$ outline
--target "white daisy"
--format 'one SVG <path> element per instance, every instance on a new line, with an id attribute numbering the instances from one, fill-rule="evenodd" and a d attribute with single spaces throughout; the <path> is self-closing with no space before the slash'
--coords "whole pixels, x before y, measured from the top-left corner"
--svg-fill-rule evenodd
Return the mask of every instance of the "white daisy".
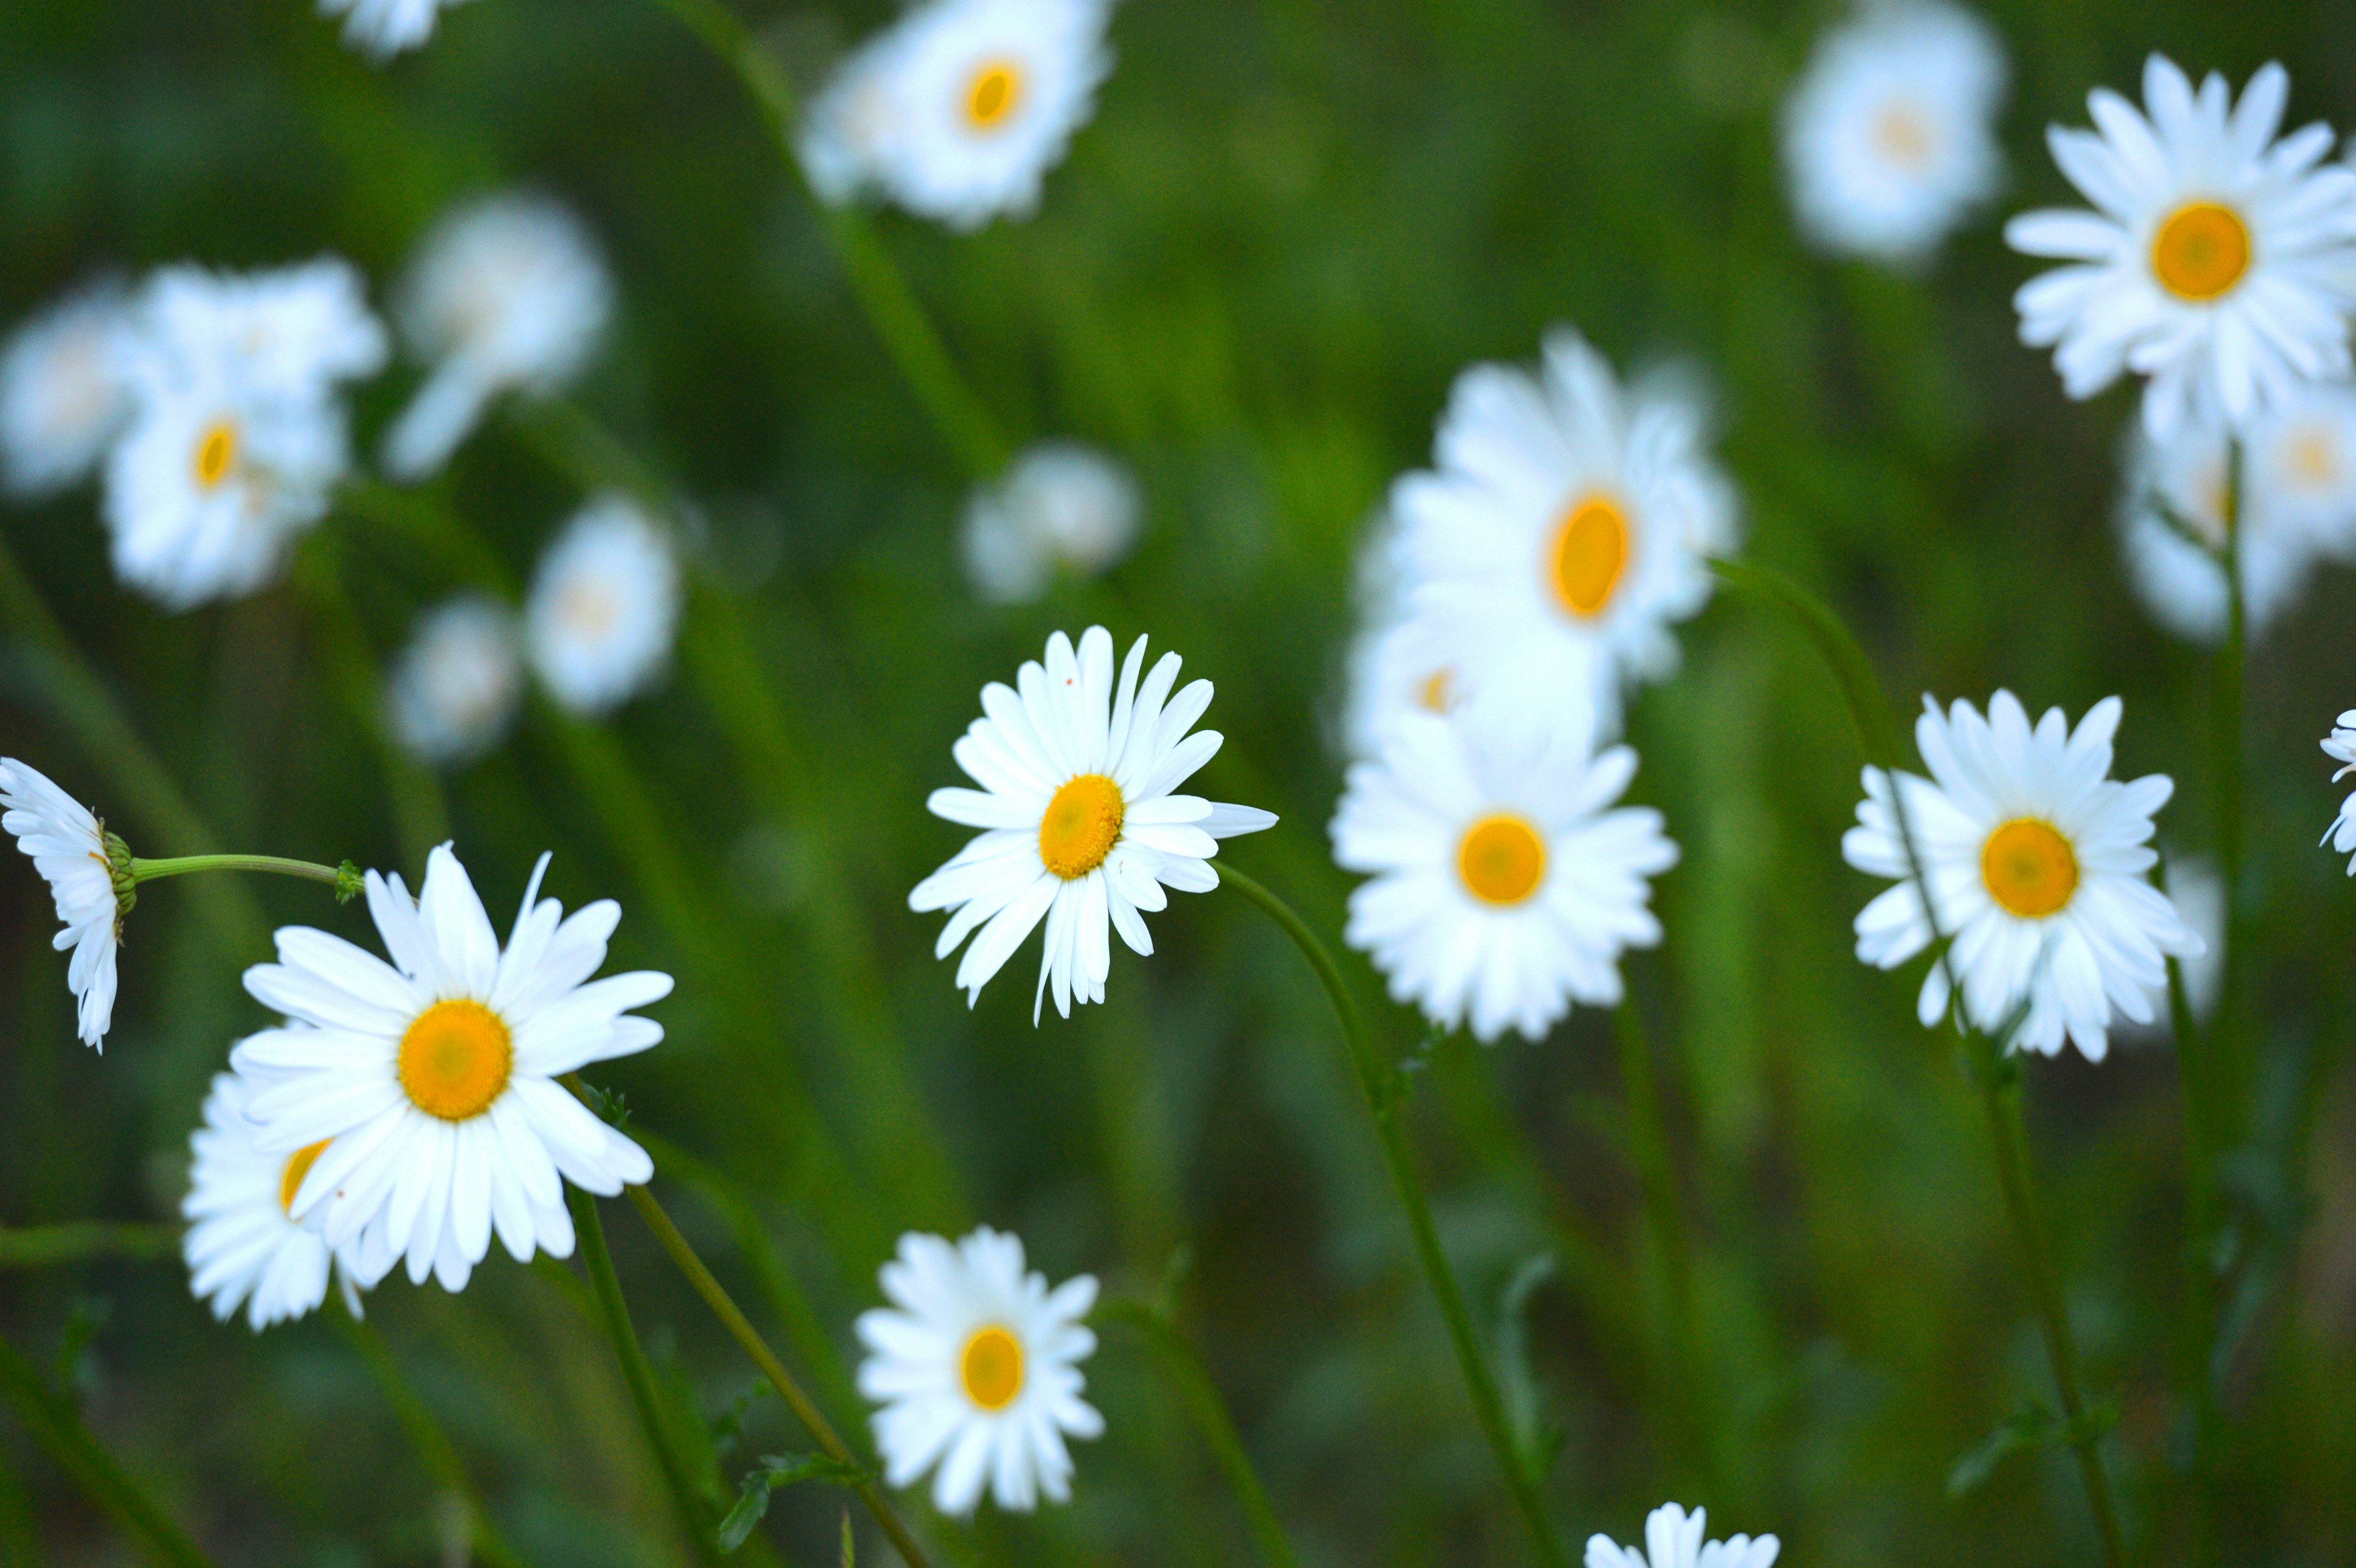
<path id="1" fill-rule="evenodd" d="M 1772 1568 L 1781 1549 L 1778 1537 L 1737 1535 L 1724 1541 L 1704 1541 L 1706 1509 L 1697 1509 L 1687 1514 L 1678 1504 L 1668 1503 L 1655 1510 L 1646 1520 L 1645 1548 L 1621 1547 L 1601 1533 L 1591 1536 L 1586 1545 L 1585 1568 Z"/>
<path id="2" fill-rule="evenodd" d="M 941 1237 L 908 1232 L 879 1274 L 883 1292 L 895 1306 L 864 1312 L 856 1330 L 870 1352 L 858 1375 L 861 1393 L 884 1406 L 872 1420 L 889 1485 L 905 1488 L 936 1467 L 933 1500 L 948 1515 L 969 1514 L 987 1486 L 999 1508 L 1029 1511 L 1041 1495 L 1057 1504 L 1068 1500 L 1073 1465 L 1065 1438 L 1094 1439 L 1103 1432 L 1103 1417 L 1081 1397 L 1086 1381 L 1077 1366 L 1096 1350 L 1096 1337 L 1084 1322 L 1098 1294 L 1093 1276 L 1078 1275 L 1051 1292 L 1042 1273 L 1027 1271 L 1021 1239 L 982 1227 L 954 1244 Z"/>
<path id="3" fill-rule="evenodd" d="M 0 827 L 13 837 L 50 886 L 62 928 L 52 942 L 56 950 L 74 949 L 67 978 L 77 1001 L 78 1033 L 83 1042 L 102 1051 L 117 991 L 117 954 L 121 941 L 121 914 L 110 848 L 99 819 L 39 772 L 12 758 L 0 758 Z"/>
<path id="4" fill-rule="evenodd" d="M 843 206 L 880 181 L 884 154 L 901 124 L 901 110 L 889 80 L 903 37 L 898 29 L 879 34 L 845 59 L 825 89 L 812 101 L 796 141 L 796 152 L 814 194 L 828 205 Z"/>
<path id="5" fill-rule="evenodd" d="M 141 289 L 133 323 L 135 371 L 141 382 L 201 380 L 217 374 L 231 375 L 256 397 L 272 400 L 324 400 L 342 383 L 374 376 L 386 365 L 391 347 L 385 329 L 368 306 L 365 281 L 352 265 L 332 256 L 241 275 L 188 265 L 167 267 L 154 274 Z"/>
<path id="6" fill-rule="evenodd" d="M 387 684 L 387 710 L 392 731 L 400 742 L 428 763 L 444 765 L 460 763 L 487 752 L 503 738 L 515 716 L 523 690 L 520 635 L 513 613 L 503 604 L 481 595 L 464 595 L 422 616 L 412 641 L 396 663 Z"/>
<path id="7" fill-rule="evenodd" d="M 1465 694 L 1450 638 L 1432 618 L 1409 616 L 1364 631 L 1350 654 L 1349 686 L 1342 720 L 1345 753 L 1355 760 L 1378 757 L 1390 727 L 1400 714 L 1414 713 L 1445 716 L 1461 709 Z"/>
<path id="8" fill-rule="evenodd" d="M 243 1304 L 252 1330 L 305 1316 L 324 1302 L 332 1265 L 338 1264 L 347 1307 L 360 1315 L 359 1284 L 348 1255 L 339 1259 L 323 1239 L 323 1215 L 299 1224 L 289 1216 L 288 1206 L 327 1143 L 323 1140 L 288 1154 L 262 1152 L 254 1143 L 260 1129 L 245 1111 L 254 1085 L 234 1073 L 217 1074 L 203 1110 L 204 1125 L 192 1135 L 191 1188 L 181 1211 L 191 1223 L 183 1242 L 194 1296 L 209 1301 L 217 1320 L 225 1321 Z"/>
<path id="9" fill-rule="evenodd" d="M 2042 210 L 2014 217 L 2005 233 L 2014 250 L 2071 262 L 2029 282 L 2016 294 L 2024 343 L 2056 348 L 2055 364 L 2072 398 L 2090 398 L 2129 369 L 2150 378 L 2142 407 L 2147 429 L 2164 442 L 2201 411 L 2214 409 L 2237 429 L 2305 381 L 2348 376 L 2351 265 L 2356 255 L 2356 170 L 2317 166 L 2334 144 L 2331 131 L 2320 123 L 2275 141 L 2289 88 L 2286 72 L 2271 63 L 2255 73 L 2234 106 L 2222 77 L 2211 72 L 2197 93 L 2177 66 L 2156 54 L 2146 62 L 2143 112 L 2102 88 L 2088 96 L 2099 133 L 2049 127 L 2049 144 L 2061 169 L 2098 210 Z"/>
<path id="10" fill-rule="evenodd" d="M 2217 421 L 2202 417 L 2164 443 L 2154 442 L 2140 422 L 2130 431 L 2119 512 L 2121 540 L 2131 581 L 2156 619 L 2178 636 L 2211 646 L 2222 641 L 2227 630 L 2227 586 L 2222 565 L 2230 437 Z M 2270 442 L 2266 464 L 2245 463 L 2237 528 L 2245 630 L 2254 638 L 2296 602 L 2311 574 L 2319 538 L 2310 509 L 2276 491 L 2271 468 L 2283 450 Z"/>
<path id="11" fill-rule="evenodd" d="M 424 240 L 396 303 L 396 318 L 412 352 L 434 368 L 383 441 L 384 465 L 397 478 L 417 480 L 441 468 L 495 397 L 511 389 L 543 395 L 558 390 L 582 369 L 611 315 L 614 287 L 595 244 L 579 219 L 560 204 L 541 196 L 509 193 L 470 203 L 441 219 Z"/>
<path id="12" fill-rule="evenodd" d="M 1126 467 L 1102 453 L 1075 443 L 1051 442 L 1034 446 L 1020 456 L 1001 479 L 977 487 L 969 502 L 961 539 L 967 575 L 978 597 L 993 603 L 1033 602 L 1044 592 L 1059 569 L 1091 578 L 1109 569 L 1129 552 L 1138 533 L 1143 498 Z"/>
<path id="13" fill-rule="evenodd" d="M 2344 561 L 2356 560 L 2356 387 L 2339 381 L 2305 387 L 2254 425 L 2244 443 L 2245 505 L 2254 512 L 2263 511 L 2285 528 L 2299 532 L 2320 555 Z"/>
<path id="14" fill-rule="evenodd" d="M 397 53 L 421 46 L 433 35 L 439 10 L 461 0 L 318 0 L 322 16 L 346 16 L 343 35 L 347 43 L 381 63 Z"/>
<path id="15" fill-rule="evenodd" d="M 1391 496 L 1413 584 L 1411 603 L 1462 654 L 1457 671 L 1473 704 L 1496 704 L 1527 722 L 1542 717 L 1579 731 L 1616 729 L 1622 686 L 1666 676 L 1679 662 L 1672 624 L 1698 612 L 1712 590 L 1706 560 L 1735 544 L 1733 493 L 1704 449 L 1704 422 L 1695 400 L 1662 383 L 1623 393 L 1608 364 L 1574 332 L 1560 328 L 1547 336 L 1541 376 L 1494 364 L 1474 367 L 1459 377 L 1436 439 L 1436 470 L 1401 477 Z"/>
<path id="16" fill-rule="evenodd" d="M 1013 689 L 993 681 L 980 694 L 984 714 L 952 748 L 956 763 L 982 789 L 946 788 L 934 791 L 927 806 L 937 816 L 985 830 L 910 893 L 913 911 L 953 911 L 935 946 L 941 958 L 974 934 L 955 975 L 969 1003 L 1044 918 L 1047 924 L 1033 1022 L 1050 985 L 1061 1016 L 1068 1017 L 1072 1002 L 1102 1001 L 1109 964 L 1108 923 L 1140 955 L 1153 951 L 1141 913 L 1166 907 L 1165 888 L 1201 893 L 1216 888 L 1215 840 L 1273 827 L 1272 813 L 1172 793 L 1218 752 L 1219 732 L 1187 733 L 1212 700 L 1212 683 L 1200 679 L 1171 696 L 1182 660 L 1166 653 L 1140 685 L 1147 638 L 1133 643 L 1115 687 L 1112 638 L 1102 627 L 1090 627 L 1076 650 L 1063 632 L 1050 636 L 1043 664 L 1025 662 Z"/>
<path id="17" fill-rule="evenodd" d="M 651 1179 L 652 1163 L 638 1147 L 590 1113 L 554 1080 L 588 1063 L 644 1051 L 662 1040 L 661 1025 L 626 1012 L 669 995 L 670 976 L 640 971 L 594 980 L 621 912 L 612 900 L 594 902 L 564 920 L 560 903 L 536 898 L 550 857 L 540 858 L 504 954 L 467 874 L 445 844 L 432 851 L 421 898 L 413 901 L 398 876 L 367 875 L 367 901 L 392 964 L 328 933 L 298 926 L 277 932 L 278 961 L 248 970 L 247 990 L 289 1021 L 241 1040 L 230 1058 L 235 1070 L 262 1079 L 248 1103 L 262 1151 L 284 1156 L 324 1139 L 334 1140 L 300 1182 L 286 1212 L 299 1223 L 326 1204 L 325 1241 L 353 1249 L 365 1279 L 403 1255 L 413 1283 L 432 1273 L 448 1291 L 463 1289 L 495 1231 L 514 1258 L 569 1254 L 574 1239 L 559 1178 L 604 1197 Z"/>
<path id="18" fill-rule="evenodd" d="M 561 707 L 588 716 L 610 710 L 657 680 L 668 667 L 680 604 L 680 571 L 667 534 L 633 502 L 616 494 L 592 499 L 541 557 L 526 607 L 526 645 L 531 666 Z"/>
<path id="19" fill-rule="evenodd" d="M 1783 155 L 1802 228 L 1825 250 L 1903 263 L 1920 261 L 1995 189 L 2003 172 L 1992 124 L 2005 89 L 2006 61 L 1993 31 L 1971 12 L 1929 0 L 1869 5 L 1855 19 L 1826 35 L 1783 112 Z"/>
<path id="20" fill-rule="evenodd" d="M 1969 1019 L 1984 1030 L 1998 1030 L 2024 1006 L 2027 1010 L 2008 1046 L 2057 1055 L 2067 1037 L 2090 1061 L 2104 1058 L 2114 1015 L 2149 1025 L 2155 998 L 2165 994 L 2164 955 L 2194 956 L 2204 945 L 2145 875 L 2155 862 L 2153 814 L 2172 795 L 2172 781 L 2157 773 L 2126 784 L 2109 779 L 2113 737 L 2123 708 L 2115 696 L 2096 703 L 2072 732 L 2060 709 L 2049 709 L 2032 731 L 2019 699 L 1999 689 L 1986 719 L 1962 699 L 1944 715 L 1928 698 L 1915 734 L 1931 778 L 1900 773 L 1908 829 L 1933 891 L 1938 931 L 1953 939 L 1944 960 L 1933 964 L 1919 996 L 1918 1015 L 1928 1028 L 1949 1010 L 1951 966 Z M 1933 935 L 1893 814 L 1889 776 L 1869 766 L 1857 825 L 1843 838 L 1844 858 L 1860 870 L 1898 880 L 1866 906 L 1855 922 L 1859 959 L 1888 970 L 1928 947 Z"/>
<path id="21" fill-rule="evenodd" d="M 1649 878 L 1669 869 L 1679 857 L 1656 811 L 1641 807 L 1612 808 L 1638 766 L 1634 752 L 1618 745 L 1590 760 L 1582 741 L 1560 731 L 1408 712 L 1388 728 L 1379 761 L 1354 764 L 1332 828 L 1337 864 L 1373 877 L 1351 893 L 1345 941 L 1373 956 L 1396 1000 L 1417 1003 L 1432 1021 L 1451 1029 L 1466 1023 L 1486 1043 L 1511 1027 L 1536 1042 L 1577 1002 L 1612 1006 L 1623 995 L 1617 963 L 1624 947 L 1656 945 L 1662 930 L 1648 908 Z"/>
<path id="22" fill-rule="evenodd" d="M 2320 744 L 2327 755 L 2343 764 L 2331 777 L 2335 784 L 2356 768 L 2356 709 L 2341 712 L 2331 733 Z M 2332 825 L 2328 827 L 2323 840 L 2339 852 L 2351 854 L 2349 874 L 2356 877 L 2356 795 L 2344 799 Z M 63 889 L 59 890 L 61 919 L 65 917 L 63 902 Z M 8 826 L 11 832 L 18 831 L 12 821 Z M 59 944 L 64 945 L 62 933 Z"/>
<path id="23" fill-rule="evenodd" d="M 118 289 L 102 284 L 83 290 L 37 315 L 17 329 L 0 356 L 0 481 L 12 495 L 31 499 L 61 490 L 90 475 L 121 430 L 131 407 L 123 356 L 124 305 Z"/>

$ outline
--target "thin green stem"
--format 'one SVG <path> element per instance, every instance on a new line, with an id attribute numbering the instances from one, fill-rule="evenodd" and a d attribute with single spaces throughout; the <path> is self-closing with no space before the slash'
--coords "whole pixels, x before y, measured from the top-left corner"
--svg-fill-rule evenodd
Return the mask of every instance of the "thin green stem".
<path id="1" fill-rule="evenodd" d="M 0 1231 L 0 1267 L 38 1267 L 104 1259 L 147 1260 L 169 1255 L 177 1249 L 182 1232 L 177 1225 L 138 1222 L 80 1221 Z"/>
<path id="2" fill-rule="evenodd" d="M 1541 1562 L 1553 1568 L 1568 1564 L 1563 1545 L 1542 1499 L 1532 1465 L 1516 1447 L 1493 1374 L 1486 1362 L 1453 1272 L 1446 1259 L 1398 1114 L 1407 1088 L 1398 1068 L 1380 1058 L 1337 964 L 1316 934 L 1283 901 L 1249 877 L 1222 860 L 1214 864 L 1223 881 L 1271 918 L 1294 944 L 1320 981 L 1336 1015 L 1399 1200 L 1407 1214 L 1419 1260 L 1440 1308 L 1479 1422 L 1526 1522 Z"/>
<path id="3" fill-rule="evenodd" d="M 2240 549 L 2243 475 L 2243 445 L 2237 437 L 2229 443 L 2227 476 L 2222 499 L 2224 537 L 2222 562 L 2226 581 L 2227 629 L 2212 667 L 2212 763 L 2214 770 L 2214 830 L 2220 871 L 2225 889 L 2227 917 L 2221 988 L 2211 1048 L 2223 1071 L 2228 1136 L 2238 1134 L 2251 1088 L 2244 1006 L 2248 985 L 2247 944 L 2244 939 L 2248 905 L 2244 891 L 2244 805 L 2243 740 L 2245 669 L 2245 616 Z"/>
<path id="4" fill-rule="evenodd" d="M 281 874 L 338 887 L 348 880 L 346 871 L 313 862 L 278 857 L 243 854 L 209 854 L 155 859 L 134 858 L 131 863 L 134 880 L 138 883 L 198 873 L 218 871 L 241 871 Z"/>
<path id="5" fill-rule="evenodd" d="M 1670 1329 L 1663 1382 L 1689 1451 L 1705 1480 L 1714 1473 L 1714 1450 L 1702 1413 L 1701 1392 L 1708 1382 L 1693 1276 L 1691 1253 L 1667 1131 L 1644 1025 L 1633 996 L 1624 996 L 1615 1013 L 1614 1036 L 1626 1100 L 1632 1148 L 1667 1292 Z"/>
<path id="6" fill-rule="evenodd" d="M 42 1552 L 30 1495 L 9 1454 L 0 1449 L 0 1568 L 43 1568 Z"/>
<path id="7" fill-rule="evenodd" d="M 33 1365 L 5 1340 L 0 1340 L 0 1395 L 8 1401 L 27 1430 L 65 1472 L 97 1503 L 114 1516 L 151 1560 L 168 1568 L 211 1568 L 209 1558 L 145 1494 L 129 1474 L 87 1431 L 70 1403 L 52 1390 Z"/>

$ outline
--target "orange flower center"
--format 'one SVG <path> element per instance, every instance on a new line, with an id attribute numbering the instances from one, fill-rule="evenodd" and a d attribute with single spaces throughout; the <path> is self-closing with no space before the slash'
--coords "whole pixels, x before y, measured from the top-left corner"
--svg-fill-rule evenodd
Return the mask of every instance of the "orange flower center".
<path id="1" fill-rule="evenodd" d="M 980 1328 L 968 1339 L 959 1359 L 959 1374 L 964 1392 L 976 1405 L 990 1413 L 1001 1410 L 1012 1403 L 1023 1387 L 1025 1365 L 1023 1346 L 1007 1328 L 993 1325 Z"/>
<path id="2" fill-rule="evenodd" d="M 2214 202 L 2195 201 L 2179 208 L 2162 223 L 2152 243 L 2151 266 L 2161 285 L 2179 299 L 2194 303 L 2212 302 L 2232 291 L 2245 275 L 2251 260 L 2251 238 L 2244 221 L 2234 210 Z"/>
<path id="3" fill-rule="evenodd" d="M 1047 869 L 1066 881 L 1083 877 L 1101 864 L 1119 839 L 1125 816 L 1124 801 L 1115 782 L 1103 774 L 1088 773 L 1074 777 L 1056 791 L 1043 816 L 1039 833 L 1040 854 Z"/>
<path id="4" fill-rule="evenodd" d="M 2035 818 L 2018 818 L 2000 825 L 1987 838 L 1981 858 L 1983 880 L 1991 896 L 2008 912 L 2023 919 L 2041 919 L 2056 913 L 2069 904 L 2079 883 L 2079 866 L 2069 841 L 2049 823 Z"/>
<path id="5" fill-rule="evenodd" d="M 1460 877 L 1466 889 L 1483 902 L 1503 908 L 1525 902 L 1537 889 L 1547 870 L 1547 850 L 1537 829 L 1527 820 L 1512 814 L 1497 814 L 1478 820 L 1461 838 L 1457 857 Z"/>
<path id="6" fill-rule="evenodd" d="M 1025 80 L 1021 65 L 1011 59 L 999 59 L 987 61 L 971 76 L 963 108 L 969 130 L 988 134 L 1002 129 L 1021 106 L 1025 93 Z"/>
<path id="7" fill-rule="evenodd" d="M 398 1053 L 398 1078 L 412 1103 L 427 1114 L 445 1121 L 463 1122 L 483 1115 L 507 1088 L 512 1068 L 512 1040 L 507 1024 L 488 1008 L 468 998 L 437 1002 L 417 1017 L 403 1034 Z"/>
<path id="8" fill-rule="evenodd" d="M 1580 619 L 1592 619 L 1603 613 L 1624 573 L 1630 552 L 1629 523 L 1619 505 L 1598 493 L 1580 499 L 1568 509 L 1558 529 L 1551 553 L 1552 586 L 1562 605 Z"/>
<path id="9" fill-rule="evenodd" d="M 194 472 L 199 486 L 209 490 L 217 486 L 227 477 L 238 459 L 241 443 L 237 425 L 222 418 L 207 426 L 199 439 L 194 460 Z"/>

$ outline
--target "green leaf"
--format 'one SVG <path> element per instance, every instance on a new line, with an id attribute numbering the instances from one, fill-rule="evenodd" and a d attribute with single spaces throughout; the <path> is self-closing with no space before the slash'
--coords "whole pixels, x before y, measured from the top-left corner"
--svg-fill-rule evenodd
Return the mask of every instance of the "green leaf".
<path id="1" fill-rule="evenodd" d="M 2075 1419 L 2067 1422 L 2037 1402 L 2030 1402 L 1954 1463 L 1948 1477 L 1947 1488 L 1950 1497 L 1960 1498 L 1982 1486 L 2001 1464 L 2015 1454 L 2036 1451 L 2060 1445 L 2076 1445 L 2095 1439 L 2119 1421 L 2120 1408 L 2116 1399 L 2106 1399 L 2089 1406 Z"/>
<path id="2" fill-rule="evenodd" d="M 855 1568 L 855 1546 L 850 1510 L 846 1508 L 842 1514 L 841 1529 L 841 1549 L 840 1559 L 841 1568 Z"/>
<path id="3" fill-rule="evenodd" d="M 1550 1253 L 1537 1253 L 1524 1262 L 1510 1279 L 1500 1299 L 1497 1336 L 1500 1387 L 1516 1454 L 1532 1480 L 1542 1480 L 1558 1455 L 1567 1435 L 1548 1410 L 1545 1391 L 1530 1360 L 1525 1318 L 1529 1299 L 1556 1275 L 1556 1261 Z"/>
<path id="4" fill-rule="evenodd" d="M 718 1530 L 719 1544 L 725 1552 L 737 1551 L 766 1514 L 770 1493 L 778 1487 L 809 1481 L 851 1487 L 865 1477 L 858 1467 L 821 1455 L 764 1456 L 761 1468 L 744 1477 L 738 1499 L 723 1519 Z"/>

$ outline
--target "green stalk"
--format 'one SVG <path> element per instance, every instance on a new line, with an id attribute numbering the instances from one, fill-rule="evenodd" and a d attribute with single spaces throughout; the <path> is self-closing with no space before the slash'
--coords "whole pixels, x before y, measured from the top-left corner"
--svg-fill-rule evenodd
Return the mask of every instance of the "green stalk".
<path id="1" fill-rule="evenodd" d="M 134 880 L 140 883 L 196 873 L 217 871 L 241 871 L 285 875 L 340 888 L 348 880 L 357 882 L 357 873 L 312 862 L 273 856 L 241 854 L 208 854 L 157 859 L 134 859 L 131 864 Z"/>
<path id="2" fill-rule="evenodd" d="M 44 1568 L 32 1499 L 9 1455 L 0 1451 L 0 1568 Z"/>
<path id="3" fill-rule="evenodd" d="M 211 1568 L 209 1558 L 141 1489 L 126 1470 L 91 1436 L 69 1402 L 51 1390 L 37 1370 L 9 1343 L 0 1339 L 0 1397 L 5 1397 L 26 1427 L 59 1466 L 134 1538 L 150 1560 L 167 1568 Z"/>
<path id="4" fill-rule="evenodd" d="M 178 1225 L 138 1222 L 77 1221 L 43 1226 L 0 1230 L 0 1267 L 37 1267 L 103 1259 L 146 1260 L 167 1256 L 178 1248 L 182 1232 Z"/>
<path id="5" fill-rule="evenodd" d="M 1481 1427 L 1526 1522 L 1540 1561 L 1550 1568 L 1566 1568 L 1569 1561 L 1529 1465 L 1516 1448 L 1494 1376 L 1485 1360 L 1458 1284 L 1441 1246 L 1398 1112 L 1407 1090 L 1402 1074 L 1378 1054 L 1337 964 L 1314 933 L 1281 899 L 1225 861 L 1215 861 L 1221 880 L 1269 916 L 1295 944 L 1320 981 L 1337 1017 L 1397 1193 L 1407 1214 L 1419 1261 L 1438 1303 Z"/>
<path id="6" fill-rule="evenodd" d="M 2245 621 L 2239 549 L 2243 463 L 2242 444 L 2237 437 L 2230 443 L 2222 509 L 2225 539 L 2222 560 L 2227 585 L 2227 632 L 2212 665 L 2212 749 L 2216 850 L 2227 896 L 2226 950 L 2211 1050 L 2223 1073 L 2227 1136 L 2239 1134 L 2253 1078 L 2244 1009 L 2249 982 L 2245 928 L 2248 913 L 2244 874 L 2244 857 L 2243 720 L 2245 672 Z"/>
<path id="7" fill-rule="evenodd" d="M 1662 1379 L 1690 1452 L 1705 1479 L 1714 1473 L 1715 1452 L 1703 1413 L 1703 1392 L 1708 1381 L 1692 1271 L 1692 1258 L 1666 1127 L 1644 1022 L 1632 996 L 1624 995 L 1615 1013 L 1615 1041 L 1627 1104 L 1633 1153 L 1668 1295 L 1670 1355 Z"/>

